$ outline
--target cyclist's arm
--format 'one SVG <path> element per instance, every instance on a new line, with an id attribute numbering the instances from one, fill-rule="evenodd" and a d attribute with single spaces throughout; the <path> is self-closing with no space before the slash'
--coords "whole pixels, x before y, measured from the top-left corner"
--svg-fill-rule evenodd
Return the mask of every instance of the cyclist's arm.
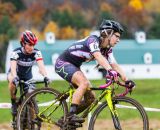
<path id="1" fill-rule="evenodd" d="M 15 51 L 13 51 L 10 56 L 10 63 L 11 75 L 13 78 L 17 77 L 17 61 L 19 57 L 18 53 Z"/>
<path id="2" fill-rule="evenodd" d="M 39 73 L 43 75 L 45 77 L 47 77 L 47 73 L 45 68 L 43 60 L 38 60 L 37 62 L 39 69 Z"/>
<path id="3" fill-rule="evenodd" d="M 113 52 L 112 52 L 108 54 L 108 61 L 113 70 L 114 70 L 120 74 L 122 80 L 125 81 L 127 80 L 127 78 L 124 72 L 117 62 L 114 56 Z"/>
<path id="4" fill-rule="evenodd" d="M 116 63 L 112 63 L 112 64 L 109 65 L 111 66 L 113 70 L 117 71 L 120 75 L 122 80 L 125 81 L 129 79 L 126 77 L 126 75 L 120 66 Z"/>
<path id="5" fill-rule="evenodd" d="M 11 74 L 14 78 L 15 77 L 17 76 L 16 67 L 17 69 L 17 61 L 15 60 L 11 60 L 10 62 Z"/>
<path id="6" fill-rule="evenodd" d="M 35 58 L 37 62 L 39 68 L 39 72 L 42 76 L 47 77 L 47 73 L 45 68 L 43 60 L 42 53 L 38 50 L 36 53 Z"/>
<path id="7" fill-rule="evenodd" d="M 100 66 L 101 65 L 104 69 L 108 70 L 112 68 L 111 67 L 108 62 L 106 58 L 100 53 L 102 52 L 97 51 L 93 53 L 92 54 Z"/>

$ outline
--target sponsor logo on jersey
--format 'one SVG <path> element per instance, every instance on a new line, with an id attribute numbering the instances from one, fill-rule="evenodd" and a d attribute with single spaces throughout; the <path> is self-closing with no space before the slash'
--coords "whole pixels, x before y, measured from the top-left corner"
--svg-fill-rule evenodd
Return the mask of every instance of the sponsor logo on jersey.
<path id="1" fill-rule="evenodd" d="M 35 61 L 28 62 L 22 61 L 18 61 L 17 64 L 23 66 L 28 66 L 28 67 L 33 65 L 35 62 Z"/>

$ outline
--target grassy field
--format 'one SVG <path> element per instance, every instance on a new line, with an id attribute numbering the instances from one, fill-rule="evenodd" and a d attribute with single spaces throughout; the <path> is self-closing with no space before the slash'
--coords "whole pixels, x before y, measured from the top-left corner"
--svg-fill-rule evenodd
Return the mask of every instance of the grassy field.
<path id="1" fill-rule="evenodd" d="M 136 88 L 132 94 L 133 95 L 127 95 L 135 99 L 141 103 L 144 107 L 159 108 L 160 108 L 160 101 L 159 103 L 160 96 L 159 92 L 160 88 L 160 80 L 157 79 L 153 80 L 135 80 L 136 84 Z M 7 82 L 0 82 L 0 103 L 9 102 L 10 102 L 10 98 L 8 89 Z M 5 122 L 9 122 L 11 119 L 10 109 L 1 109 L 0 107 L 0 123 Z M 49 86 L 55 87 L 53 88 L 57 89 L 62 92 L 63 91 L 65 91 L 68 87 L 68 83 L 64 81 L 55 81 Z M 149 118 L 156 119 L 160 120 L 160 114 L 156 112 L 147 112 L 149 117 Z M 97 86 L 104 83 L 104 81 L 102 80 L 93 80 L 95 81 L 91 81 L 93 85 L 93 86 Z M 37 86 L 39 87 L 43 87 L 42 84 L 41 86 Z"/>

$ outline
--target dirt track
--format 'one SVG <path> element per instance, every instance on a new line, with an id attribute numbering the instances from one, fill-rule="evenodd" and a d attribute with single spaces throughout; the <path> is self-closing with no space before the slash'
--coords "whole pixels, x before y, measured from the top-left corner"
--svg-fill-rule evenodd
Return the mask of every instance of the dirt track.
<path id="1" fill-rule="evenodd" d="M 153 120 L 151 121 L 150 122 L 150 130 L 160 130 L 160 120 Z M 4 124 L 0 124 L 0 130 L 12 130 L 10 123 L 2 123 Z M 105 122 L 101 121 L 99 123 L 99 127 L 98 125 L 99 130 L 101 130 L 101 126 L 102 126 L 104 125 L 102 124 L 110 124 L 110 121 L 109 121 L 106 123 L 106 120 Z M 134 124 L 134 126 L 138 126 L 138 121 L 135 120 L 135 121 L 128 123 L 133 126 Z M 87 124 L 86 122 L 83 126 L 85 127 L 77 129 L 78 130 L 87 130 L 87 126 L 86 128 Z M 108 130 L 110 130 L 109 127 Z"/>

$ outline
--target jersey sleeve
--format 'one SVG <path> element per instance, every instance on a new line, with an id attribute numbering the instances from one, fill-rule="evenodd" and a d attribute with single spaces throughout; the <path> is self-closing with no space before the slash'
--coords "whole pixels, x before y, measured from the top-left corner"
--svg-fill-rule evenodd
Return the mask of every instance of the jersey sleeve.
<path id="1" fill-rule="evenodd" d="M 99 44 L 99 42 L 97 38 L 92 36 L 88 38 L 87 41 L 87 45 L 89 48 L 91 53 L 98 51 L 100 51 Z"/>
<path id="2" fill-rule="evenodd" d="M 35 57 L 36 61 L 43 60 L 42 53 L 39 51 L 37 51 L 35 55 Z"/>
<path id="3" fill-rule="evenodd" d="M 17 53 L 14 51 L 13 51 L 10 56 L 10 60 L 17 60 L 19 57 L 18 53 Z"/>

